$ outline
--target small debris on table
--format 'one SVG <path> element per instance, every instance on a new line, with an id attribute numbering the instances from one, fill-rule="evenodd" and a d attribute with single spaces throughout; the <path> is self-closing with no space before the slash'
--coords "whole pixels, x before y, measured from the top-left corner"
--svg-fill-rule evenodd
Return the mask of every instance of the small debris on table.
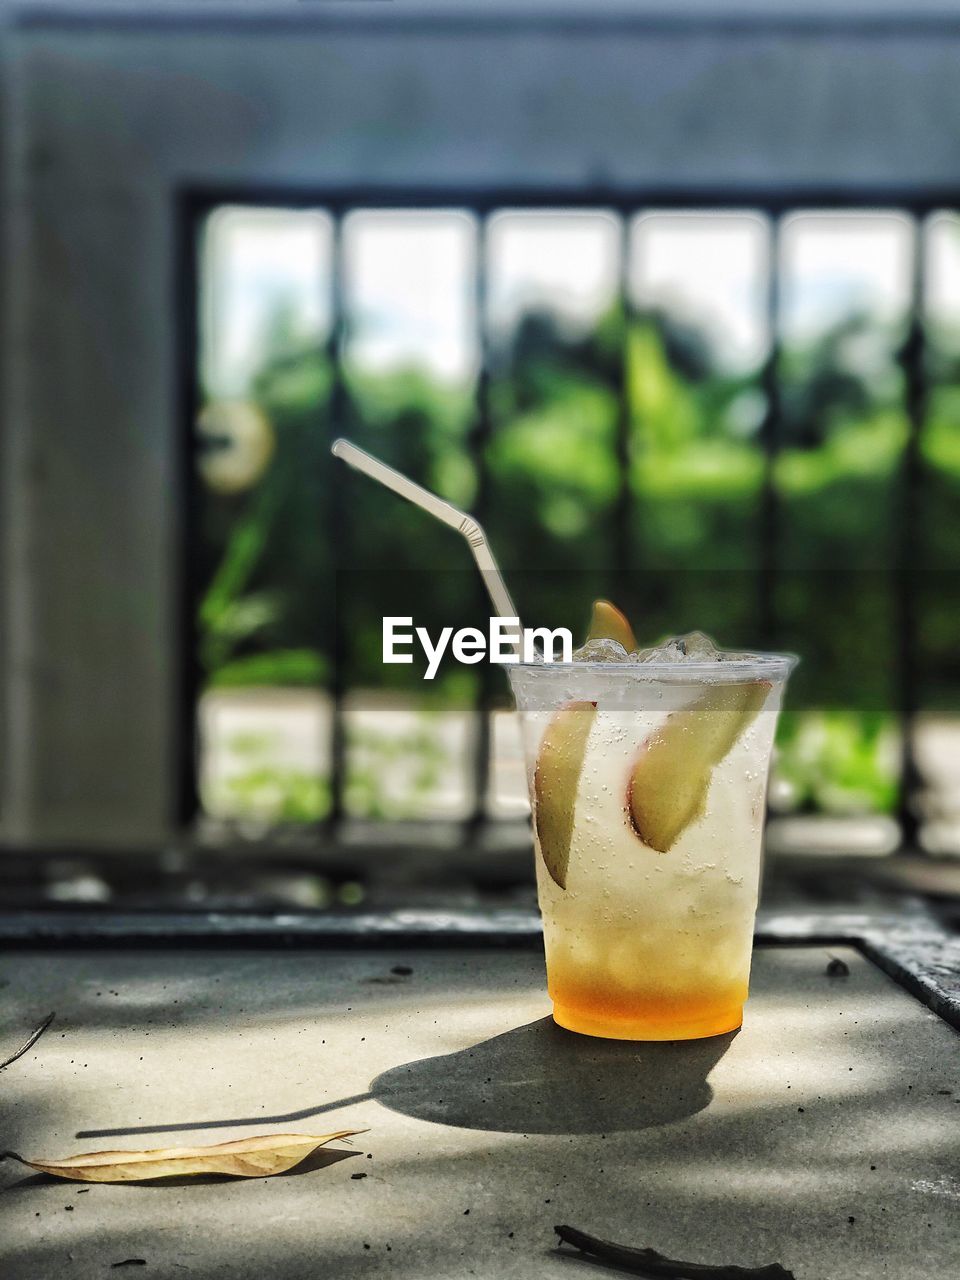
<path id="1" fill-rule="evenodd" d="M 51 1012 L 36 1028 L 22 1045 L 10 1056 L 0 1063 L 0 1070 L 5 1069 L 21 1057 L 38 1041 L 40 1037 L 53 1021 L 55 1017 L 55 1012 Z"/>
<path id="2" fill-rule="evenodd" d="M 849 976 L 850 970 L 846 962 L 838 957 L 831 957 L 826 967 L 826 975 L 830 977 L 842 977 Z"/>
<path id="3" fill-rule="evenodd" d="M 576 1228 L 559 1224 L 554 1228 L 562 1243 L 569 1244 L 591 1257 L 623 1270 L 651 1278 L 670 1280 L 795 1280 L 794 1273 L 777 1263 L 756 1267 L 745 1267 L 733 1264 L 712 1265 L 671 1259 L 651 1248 L 636 1248 L 602 1240 Z"/>
<path id="4" fill-rule="evenodd" d="M 388 974 L 373 975 L 365 977 L 361 980 L 367 984 L 392 985 L 399 985 L 402 979 L 412 975 L 414 971 L 411 966 L 403 964 L 393 965 Z"/>

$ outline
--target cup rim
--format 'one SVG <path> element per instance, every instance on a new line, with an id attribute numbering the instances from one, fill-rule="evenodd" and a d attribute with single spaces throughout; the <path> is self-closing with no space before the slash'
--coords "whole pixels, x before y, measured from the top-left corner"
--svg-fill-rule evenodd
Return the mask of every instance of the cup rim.
<path id="1" fill-rule="evenodd" d="M 724 661 L 640 662 L 590 662 L 512 663 L 507 665 L 508 673 L 535 673 L 561 675 L 568 677 L 576 673 L 587 673 L 591 675 L 632 676 L 655 680 L 682 683 L 691 678 L 701 682 L 732 682 L 736 679 L 764 677 L 787 678 L 801 660 L 796 654 L 751 653 L 743 657 Z"/>

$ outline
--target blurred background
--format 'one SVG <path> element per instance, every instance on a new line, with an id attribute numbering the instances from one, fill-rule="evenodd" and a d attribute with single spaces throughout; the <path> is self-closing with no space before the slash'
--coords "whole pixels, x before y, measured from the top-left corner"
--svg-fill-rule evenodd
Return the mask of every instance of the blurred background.
<path id="1" fill-rule="evenodd" d="M 517 729 L 503 673 L 449 663 L 426 685 L 419 667 L 381 665 L 381 616 L 407 612 L 429 629 L 482 622 L 488 611 L 463 541 L 333 462 L 328 446 L 344 434 L 482 519 L 526 621 L 583 631 L 595 596 L 611 597 L 629 614 L 642 644 L 697 627 L 725 646 L 799 653 L 771 777 L 768 873 L 772 901 L 922 892 L 949 903 L 960 890 L 960 164 L 955 144 L 960 26 L 948 5 L 796 1 L 777 6 L 704 0 L 655 3 L 279 0 L 275 3 L 20 4 L 6 11 L 6 326 L 3 503 L 3 873 L 12 902 L 146 907 L 427 905 L 530 900 L 532 877 L 527 798 Z"/>

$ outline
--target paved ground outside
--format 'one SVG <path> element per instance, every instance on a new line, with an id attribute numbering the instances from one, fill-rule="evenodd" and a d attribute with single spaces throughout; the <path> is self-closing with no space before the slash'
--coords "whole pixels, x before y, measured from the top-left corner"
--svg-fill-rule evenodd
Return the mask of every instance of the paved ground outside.
<path id="1" fill-rule="evenodd" d="M 684 1258 L 746 1265 L 779 1261 L 801 1280 L 953 1280 L 960 1241 L 960 1080 L 957 1034 L 855 952 L 833 949 L 851 967 L 848 977 L 829 977 L 822 947 L 760 948 L 745 1028 L 736 1035 L 677 1045 L 623 1045 L 567 1035 L 549 1022 L 540 957 L 532 951 L 115 950 L 7 953 L 0 961 L 0 1031 L 10 1048 L 51 1008 L 58 1019 L 30 1052 L 0 1074 L 0 1146 L 29 1155 L 61 1156 L 79 1150 L 221 1141 L 256 1132 L 368 1128 L 348 1151 L 309 1171 L 269 1180 L 81 1187 L 36 1176 L 11 1161 L 0 1165 L 0 1272 L 6 1280 L 106 1276 L 117 1261 L 145 1258 L 144 1276 L 292 1277 L 570 1278 L 596 1269 L 555 1249 L 556 1222 Z"/>

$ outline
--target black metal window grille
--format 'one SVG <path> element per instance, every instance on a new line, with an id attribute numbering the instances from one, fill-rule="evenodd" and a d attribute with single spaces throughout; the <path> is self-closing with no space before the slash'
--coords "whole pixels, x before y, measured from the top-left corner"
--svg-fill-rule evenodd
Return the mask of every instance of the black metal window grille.
<path id="1" fill-rule="evenodd" d="M 785 219 L 800 212 L 902 214 L 910 225 L 912 272 L 908 327 L 896 358 L 903 374 L 909 435 L 902 454 L 896 522 L 899 554 L 895 568 L 897 684 L 896 711 L 901 731 L 898 820 L 902 846 L 915 844 L 918 824 L 913 799 L 918 783 L 913 729 L 918 707 L 916 547 L 922 504 L 921 442 L 928 397 L 923 225 L 928 216 L 957 210 L 960 201 L 944 192 L 919 197 L 895 191 L 754 193 L 602 190 L 562 191 L 500 190 L 496 191 L 359 189 L 335 193 L 246 188 L 185 193 L 179 208 L 179 375 L 183 424 L 182 449 L 185 500 L 182 524 L 184 583 L 181 609 L 184 653 L 178 762 L 179 818 L 188 826 L 198 813 L 196 711 L 200 687 L 194 620 L 197 591 L 194 551 L 201 497 L 195 477 L 196 416 L 200 406 L 198 371 L 199 232 L 206 217 L 220 205 L 320 210 L 334 221 L 328 346 L 335 378 L 328 417 L 331 442 L 339 433 L 347 393 L 339 358 L 345 339 L 342 232 L 345 217 L 359 211 L 468 212 L 478 223 L 474 302 L 479 319 L 480 366 L 475 385 L 475 421 L 466 446 L 477 477 L 476 516 L 484 521 L 491 487 L 486 452 L 495 427 L 490 401 L 491 349 L 485 327 L 489 224 L 496 214 L 528 211 L 614 214 L 626 236 L 631 220 L 642 214 L 715 213 L 759 214 L 770 227 L 769 267 L 764 285 L 769 344 L 759 381 L 767 403 L 759 436 L 764 462 L 760 524 L 760 640 L 766 643 L 772 631 L 770 608 L 777 579 L 780 502 L 773 469 L 780 448 L 781 380 L 780 242 Z M 331 804 L 327 826 L 335 833 L 344 817 L 345 752 L 343 662 L 348 640 L 338 625 L 332 640 Z M 624 396 L 617 426 L 616 451 L 620 475 L 610 549 L 615 576 L 630 572 L 630 531 L 636 500 L 627 479 L 630 421 Z M 490 717 L 493 680 L 480 680 L 469 828 L 485 824 L 491 760 Z M 340 485 L 328 495 L 324 533 L 334 547 L 340 544 L 347 517 Z M 619 304 L 626 317 L 633 312 L 625 239 L 620 254 Z"/>

